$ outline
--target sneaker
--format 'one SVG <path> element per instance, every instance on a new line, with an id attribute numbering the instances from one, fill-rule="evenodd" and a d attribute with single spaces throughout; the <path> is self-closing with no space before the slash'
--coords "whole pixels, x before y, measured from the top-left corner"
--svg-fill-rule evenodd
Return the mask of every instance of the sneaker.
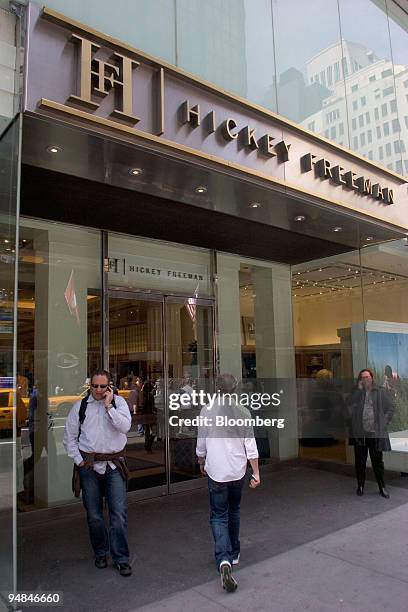
<path id="1" fill-rule="evenodd" d="M 131 566 L 127 563 L 121 563 L 115 562 L 114 565 L 115 568 L 118 569 L 121 576 L 129 576 L 132 574 L 132 570 Z"/>
<path id="2" fill-rule="evenodd" d="M 240 560 L 240 553 L 238 553 L 237 557 L 233 559 L 232 564 L 233 565 L 238 565 Z"/>
<path id="3" fill-rule="evenodd" d="M 99 569 L 106 568 L 107 566 L 107 560 L 106 556 L 100 556 L 95 558 L 95 566 Z"/>
<path id="4" fill-rule="evenodd" d="M 237 583 L 232 574 L 232 569 L 231 564 L 227 561 L 222 561 L 220 565 L 220 569 L 221 583 L 223 588 L 228 592 L 234 592 L 237 588 Z"/>

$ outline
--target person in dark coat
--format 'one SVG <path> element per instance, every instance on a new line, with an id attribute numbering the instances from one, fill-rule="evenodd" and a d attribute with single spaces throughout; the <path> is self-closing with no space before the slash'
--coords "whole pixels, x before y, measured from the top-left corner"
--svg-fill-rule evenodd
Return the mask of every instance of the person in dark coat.
<path id="1" fill-rule="evenodd" d="M 347 413 L 350 436 L 349 443 L 354 446 L 355 460 L 355 467 L 358 487 L 356 492 L 360 497 L 364 492 L 367 457 L 369 453 L 373 469 L 378 485 L 380 495 L 389 499 L 389 494 L 385 488 L 384 475 L 384 465 L 382 455 L 383 451 L 391 451 L 391 445 L 387 431 L 387 427 L 394 415 L 394 400 L 391 394 L 381 387 L 377 387 L 374 383 L 374 373 L 368 369 L 364 369 L 358 374 L 357 383 L 350 396 L 347 403 Z"/>

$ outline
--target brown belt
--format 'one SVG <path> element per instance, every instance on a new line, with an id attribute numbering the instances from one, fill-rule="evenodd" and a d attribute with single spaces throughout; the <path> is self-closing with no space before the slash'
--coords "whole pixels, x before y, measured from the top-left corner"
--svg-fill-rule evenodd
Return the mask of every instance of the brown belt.
<path id="1" fill-rule="evenodd" d="M 88 453 L 79 449 L 84 461 L 84 469 L 94 469 L 94 463 L 100 461 L 109 461 L 113 463 L 118 470 L 124 480 L 128 480 L 129 471 L 126 463 L 125 452 L 125 448 L 116 453 Z M 79 466 L 74 463 L 72 482 L 72 490 L 75 496 L 79 498 L 81 489 L 80 472 Z"/>

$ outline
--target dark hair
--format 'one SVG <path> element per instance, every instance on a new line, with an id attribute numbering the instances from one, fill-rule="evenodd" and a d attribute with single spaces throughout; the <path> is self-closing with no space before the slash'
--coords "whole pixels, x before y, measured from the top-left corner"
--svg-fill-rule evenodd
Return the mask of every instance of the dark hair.
<path id="1" fill-rule="evenodd" d="M 362 374 L 364 372 L 368 372 L 370 375 L 373 381 L 374 381 L 374 374 L 372 370 L 368 368 L 363 368 L 359 373 L 357 378 L 357 382 L 358 384 L 361 380 Z"/>
<path id="2" fill-rule="evenodd" d="M 386 365 L 384 369 L 384 374 L 389 377 L 392 377 L 393 373 L 392 368 L 390 365 Z"/>
<path id="3" fill-rule="evenodd" d="M 93 370 L 90 376 L 90 382 L 92 382 L 94 376 L 105 376 L 107 379 L 109 384 L 111 382 L 112 378 L 111 379 L 111 375 L 107 370 L 101 369 L 97 369 Z"/>

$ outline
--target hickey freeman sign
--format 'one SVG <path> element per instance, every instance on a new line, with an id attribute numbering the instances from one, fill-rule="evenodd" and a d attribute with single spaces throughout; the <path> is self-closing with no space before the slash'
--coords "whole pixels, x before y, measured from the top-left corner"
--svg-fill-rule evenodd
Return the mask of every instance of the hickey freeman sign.
<path id="1" fill-rule="evenodd" d="M 137 141 L 144 139 L 187 156 L 193 156 L 258 177 L 278 186 L 302 193 L 335 205 L 350 208 L 404 228 L 408 226 L 406 181 L 400 176 L 308 132 L 279 116 L 231 95 L 136 50 L 48 9 L 42 11 L 30 4 L 28 59 L 26 73 L 26 111 L 50 115 L 61 114 L 75 122 L 85 123 L 104 132 L 113 130 Z"/>
<path id="2" fill-rule="evenodd" d="M 314 168 L 317 176 L 323 179 L 329 179 L 334 183 L 338 185 L 343 185 L 349 189 L 358 191 L 360 193 L 381 201 L 388 204 L 394 204 L 394 195 L 393 190 L 387 187 L 383 187 L 378 183 L 373 184 L 371 180 L 363 175 L 361 176 L 356 172 L 352 170 L 346 170 L 338 164 L 334 165 L 328 160 L 323 158 L 317 159 L 316 155 L 309 153 L 301 158 L 301 166 L 303 172 L 309 172 Z"/>

